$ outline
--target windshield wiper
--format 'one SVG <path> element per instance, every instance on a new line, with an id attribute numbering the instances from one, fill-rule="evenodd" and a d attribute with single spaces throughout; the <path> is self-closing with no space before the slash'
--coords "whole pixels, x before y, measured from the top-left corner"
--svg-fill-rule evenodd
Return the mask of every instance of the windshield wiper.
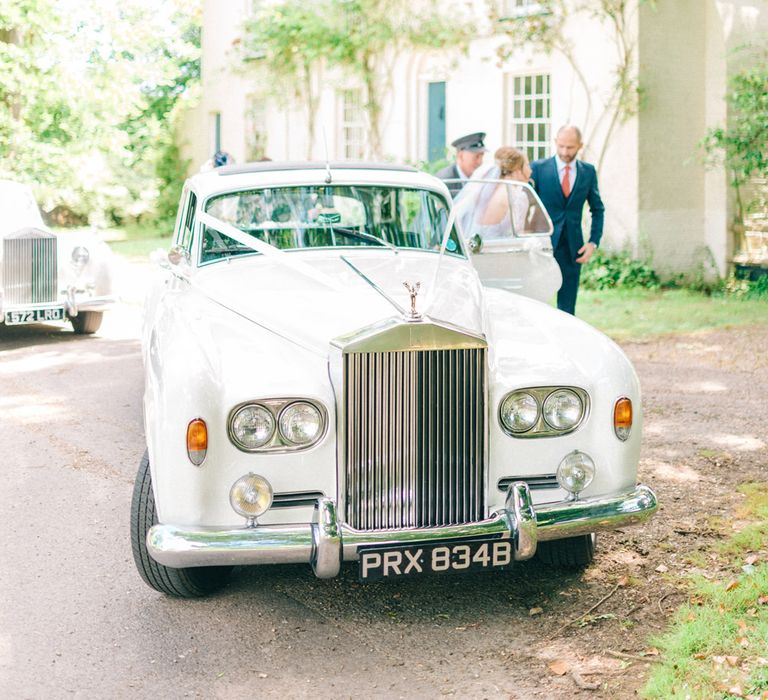
<path id="1" fill-rule="evenodd" d="M 334 233 L 338 233 L 344 236 L 356 239 L 375 243 L 386 247 L 397 253 L 397 248 L 389 242 L 370 234 L 346 227 L 327 225 Z"/>

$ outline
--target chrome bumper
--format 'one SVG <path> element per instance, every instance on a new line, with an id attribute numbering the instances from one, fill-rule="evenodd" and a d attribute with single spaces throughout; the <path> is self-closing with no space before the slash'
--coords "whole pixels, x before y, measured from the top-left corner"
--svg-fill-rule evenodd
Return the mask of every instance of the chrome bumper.
<path id="1" fill-rule="evenodd" d="M 500 537 L 512 540 L 515 561 L 529 559 L 535 554 L 538 541 L 554 540 L 643 522 L 657 510 L 657 500 L 653 491 L 645 485 L 638 485 L 631 491 L 618 495 L 543 505 L 534 510 L 527 484 L 515 481 L 509 488 L 504 508 L 483 521 L 446 527 L 385 531 L 356 531 L 338 522 L 334 500 L 326 498 L 318 499 L 313 524 L 259 526 L 227 530 L 195 529 L 163 524 L 153 526 L 147 534 L 147 550 L 158 563 L 171 567 L 297 563 L 310 563 L 317 577 L 328 578 L 338 575 L 342 560 L 356 560 L 361 545 L 398 545 L 434 542 L 472 537 Z"/>
<path id="2" fill-rule="evenodd" d="M 116 296 L 111 295 L 99 296 L 89 296 L 84 292 L 73 287 L 69 287 L 66 291 L 65 304 L 67 315 L 71 317 L 77 316 L 80 311 L 104 311 L 109 309 L 115 305 L 118 300 Z"/>

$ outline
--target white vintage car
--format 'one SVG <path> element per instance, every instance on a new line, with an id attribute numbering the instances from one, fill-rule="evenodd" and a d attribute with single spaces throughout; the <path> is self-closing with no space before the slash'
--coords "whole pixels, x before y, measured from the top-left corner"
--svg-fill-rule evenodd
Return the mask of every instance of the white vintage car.
<path id="1" fill-rule="evenodd" d="M 112 293 L 111 252 L 106 244 L 90 232 L 70 232 L 55 234 L 44 225 L 38 206 L 29 187 L 23 184 L 9 181 L 0 181 L 0 209 L 3 213 L 0 223 L 0 323 L 10 325 L 69 320 L 77 334 L 93 334 L 100 327 L 104 311 L 117 301 Z"/>
<path id="2" fill-rule="evenodd" d="M 653 490 L 636 482 L 641 435 L 641 407 L 637 377 L 625 355 L 610 339 L 572 316 L 508 290 L 484 286 L 470 258 L 445 183 L 411 168 L 386 165 L 264 163 L 220 168 L 191 178 L 185 185 L 172 250 L 158 255 L 157 282 L 148 294 L 143 342 L 146 377 L 144 404 L 147 447 L 134 487 L 131 535 L 135 563 L 146 584 L 167 594 L 188 597 L 206 594 L 225 584 L 233 566 L 308 562 L 318 577 L 336 577 L 343 561 L 356 561 L 363 582 L 445 572 L 506 569 L 535 555 L 556 565 L 584 566 L 593 559 L 596 532 L 645 521 L 658 507 Z M 522 184 L 530 200 L 529 221 L 545 222 L 518 234 L 545 241 L 534 255 L 546 256 L 550 224 L 534 194 Z M 500 251 L 492 246 L 491 279 L 499 280 Z M 521 260 L 519 240 L 509 248 Z"/>

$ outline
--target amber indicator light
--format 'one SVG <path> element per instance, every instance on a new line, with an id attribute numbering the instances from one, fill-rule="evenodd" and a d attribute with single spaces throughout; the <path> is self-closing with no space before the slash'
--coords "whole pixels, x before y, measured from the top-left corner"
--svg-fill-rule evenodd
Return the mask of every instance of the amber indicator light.
<path id="1" fill-rule="evenodd" d="M 633 417 L 632 404 L 630 399 L 626 397 L 622 397 L 616 401 L 614 412 L 614 426 L 616 430 L 622 429 L 627 430 L 631 429 Z"/>
<path id="2" fill-rule="evenodd" d="M 206 451 L 208 439 L 207 430 L 207 426 L 204 420 L 199 418 L 191 421 L 188 426 L 187 431 L 187 448 L 188 452 Z"/>

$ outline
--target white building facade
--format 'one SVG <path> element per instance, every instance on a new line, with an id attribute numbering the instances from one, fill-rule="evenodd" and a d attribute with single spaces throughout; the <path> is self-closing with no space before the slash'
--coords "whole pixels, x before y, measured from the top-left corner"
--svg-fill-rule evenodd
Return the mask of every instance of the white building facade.
<path id="1" fill-rule="evenodd" d="M 576 10 L 577 0 L 565 0 L 574 10 L 563 26 L 563 46 L 548 52 L 524 45 L 501 61 L 496 50 L 509 39 L 489 17 L 487 0 L 474 0 L 480 31 L 466 54 L 456 50 L 406 52 L 393 57 L 387 73 L 381 127 L 383 158 L 415 164 L 444 158 L 454 137 L 483 130 L 490 150 L 509 144 L 526 150 L 531 158 L 552 156 L 555 131 L 563 123 L 579 125 L 586 137 L 582 158 L 599 166 L 600 189 L 606 206 L 604 248 L 627 248 L 648 258 L 660 273 L 726 273 L 734 252 L 729 186 L 724 170 L 706 170 L 700 143 L 709 128 L 727 123 L 726 95 L 728 73 L 739 69 L 731 51 L 741 44 L 764 41 L 768 28 L 768 0 L 658 0 L 656 4 L 639 3 L 627 15 L 621 38 L 610 21 Z M 315 77 L 319 98 L 315 122 L 316 140 L 310 148 L 306 113 L 294 100 L 275 100 L 263 86 L 268 77 L 255 59 L 244 64 L 237 57 L 245 20 L 253 10 L 253 0 L 204 1 L 202 91 L 199 104 L 187 115 L 184 128 L 185 152 L 195 170 L 221 148 L 242 162 L 266 156 L 274 160 L 370 159 L 364 90 L 338 71 L 319 71 Z M 611 105 L 623 51 L 629 51 L 628 94 L 638 96 L 636 106 L 617 115 Z M 540 11 L 538 0 L 499 0 L 499 15 L 513 17 Z"/>

